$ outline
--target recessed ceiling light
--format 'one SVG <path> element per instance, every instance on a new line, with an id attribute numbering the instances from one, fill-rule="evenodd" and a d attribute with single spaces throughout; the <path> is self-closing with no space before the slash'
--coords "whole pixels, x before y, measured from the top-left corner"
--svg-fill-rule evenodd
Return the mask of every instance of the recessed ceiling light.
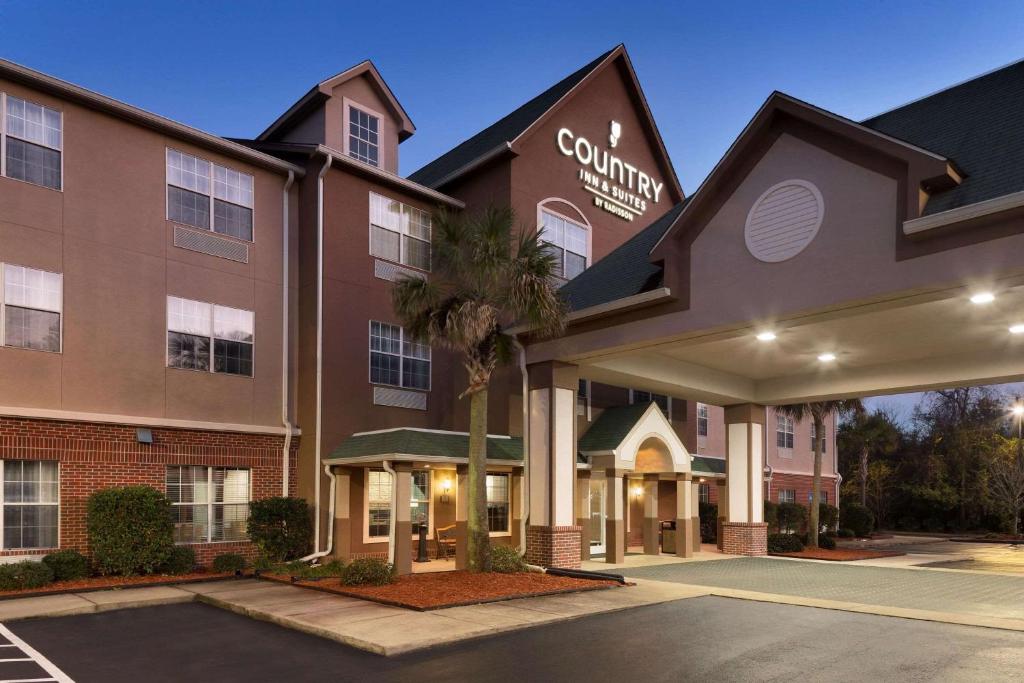
<path id="1" fill-rule="evenodd" d="M 836 355 L 833 353 L 823 353 L 818 356 L 818 360 L 822 362 L 831 362 L 836 360 Z"/>
<path id="2" fill-rule="evenodd" d="M 1009 332 L 1013 334 L 1024 334 L 1024 324 L 1016 324 L 1009 327 Z"/>
<path id="3" fill-rule="evenodd" d="M 970 298 L 971 303 L 978 305 L 983 304 L 987 304 L 993 302 L 996 296 L 991 292 L 980 292 L 973 295 Z"/>
<path id="4" fill-rule="evenodd" d="M 770 331 L 766 331 L 760 333 L 755 336 L 759 341 L 766 342 L 772 341 L 776 339 L 776 334 Z"/>

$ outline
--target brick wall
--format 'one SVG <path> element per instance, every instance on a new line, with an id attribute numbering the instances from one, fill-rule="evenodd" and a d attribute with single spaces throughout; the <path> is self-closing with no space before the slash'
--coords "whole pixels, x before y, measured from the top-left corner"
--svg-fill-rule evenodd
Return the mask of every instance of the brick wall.
<path id="1" fill-rule="evenodd" d="M 153 444 L 137 443 L 135 427 L 126 425 L 0 417 L 0 459 L 55 460 L 59 462 L 60 492 L 60 547 L 88 552 L 85 519 L 87 498 L 94 491 L 115 486 L 147 484 L 165 493 L 166 466 L 171 465 L 194 465 L 244 467 L 251 469 L 252 498 L 256 499 L 281 495 L 283 436 L 166 428 L 152 428 Z M 191 545 L 203 565 L 218 554 L 236 552 L 253 557 L 256 551 L 248 541 Z M 295 495 L 298 438 L 292 438 L 289 483 L 290 494 Z M 1 555 L 38 555 L 46 549 L 0 551 Z"/>
<path id="2" fill-rule="evenodd" d="M 723 522 L 722 527 L 722 551 L 726 554 L 756 556 L 767 554 L 767 524 L 761 523 Z"/>
<path id="3" fill-rule="evenodd" d="M 576 568 L 581 567 L 581 527 L 577 526 L 551 527 L 527 526 L 527 542 L 526 561 L 531 564 L 547 567 Z"/>
<path id="4" fill-rule="evenodd" d="M 770 501 L 778 504 L 781 490 L 795 490 L 796 502 L 808 508 L 813 484 L 813 476 L 778 473 L 774 473 L 771 480 L 770 489 Z M 824 501 L 827 493 L 827 502 L 832 505 L 836 505 L 836 477 L 821 476 L 821 484 L 822 500 Z"/>

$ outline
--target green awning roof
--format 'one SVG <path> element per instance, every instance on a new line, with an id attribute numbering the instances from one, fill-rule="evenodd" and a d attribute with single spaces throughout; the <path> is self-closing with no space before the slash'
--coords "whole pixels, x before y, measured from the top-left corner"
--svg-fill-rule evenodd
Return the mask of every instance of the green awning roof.
<path id="1" fill-rule="evenodd" d="M 405 428 L 355 434 L 345 440 L 328 455 L 329 459 L 352 459 L 378 456 L 383 457 L 400 455 L 413 456 L 443 457 L 468 460 L 469 438 L 466 433 Z M 521 462 L 523 458 L 523 445 L 521 437 L 488 436 L 487 441 L 487 460 Z"/>
<path id="2" fill-rule="evenodd" d="M 605 409 L 598 417 L 588 431 L 579 439 L 578 448 L 579 452 L 585 454 L 590 453 L 609 452 L 618 447 L 651 405 L 649 402 Z"/>
<path id="3" fill-rule="evenodd" d="M 726 473 L 726 463 L 724 459 L 714 458 L 702 456 L 692 456 L 691 469 L 694 474 L 700 474 L 723 475 Z"/>

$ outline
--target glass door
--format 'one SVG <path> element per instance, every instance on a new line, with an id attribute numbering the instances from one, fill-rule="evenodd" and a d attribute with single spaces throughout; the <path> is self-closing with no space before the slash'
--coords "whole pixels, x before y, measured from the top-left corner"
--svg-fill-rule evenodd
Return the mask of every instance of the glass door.
<path id="1" fill-rule="evenodd" d="M 589 535 L 591 556 L 605 554 L 605 522 L 606 514 L 605 507 L 606 501 L 607 481 L 603 479 L 591 479 L 589 492 L 590 524 Z"/>

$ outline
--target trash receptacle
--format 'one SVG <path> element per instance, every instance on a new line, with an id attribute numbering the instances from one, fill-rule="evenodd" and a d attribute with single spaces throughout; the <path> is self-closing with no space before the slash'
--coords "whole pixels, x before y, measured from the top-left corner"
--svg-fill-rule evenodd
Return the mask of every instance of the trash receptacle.
<path id="1" fill-rule="evenodd" d="M 676 523 L 674 519 L 660 522 L 661 548 L 661 552 L 669 554 L 676 554 Z"/>

